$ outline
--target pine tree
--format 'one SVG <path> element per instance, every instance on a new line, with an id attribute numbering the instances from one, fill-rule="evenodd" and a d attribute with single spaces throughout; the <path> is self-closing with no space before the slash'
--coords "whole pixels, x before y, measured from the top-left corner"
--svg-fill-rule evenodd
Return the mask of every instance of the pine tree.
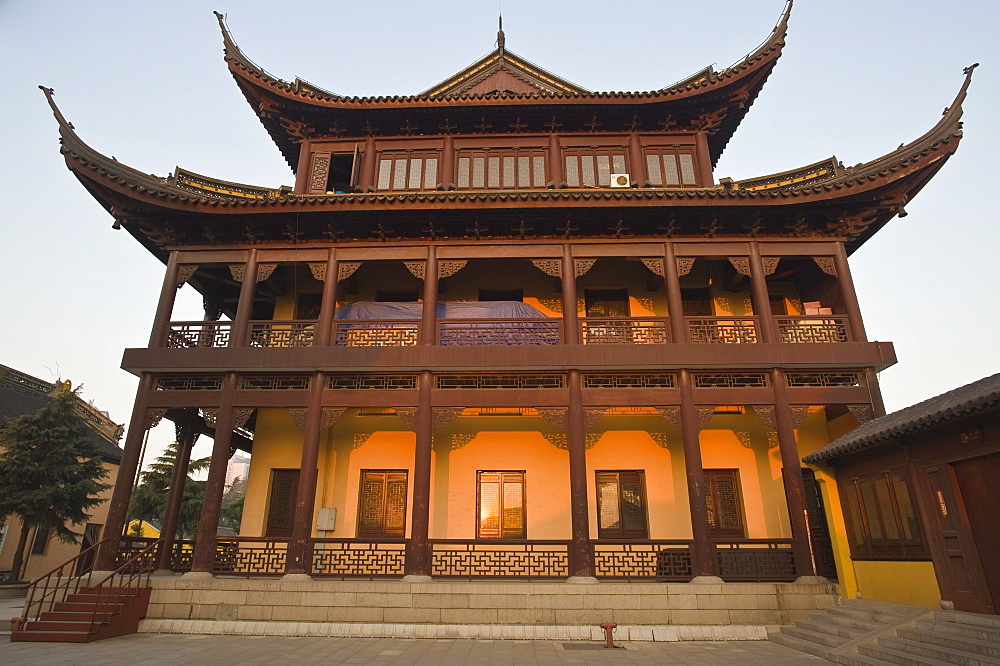
<path id="1" fill-rule="evenodd" d="M 132 494 L 129 511 L 131 517 L 148 521 L 162 521 L 174 465 L 178 454 L 178 444 L 176 441 L 169 444 L 162 454 L 141 473 L 139 483 Z M 185 535 L 192 536 L 196 533 L 204 496 L 205 482 L 193 480 L 192 475 L 207 468 L 210 462 L 210 457 L 190 461 L 188 467 L 181 504 L 177 538 L 184 538 Z"/>
<path id="2" fill-rule="evenodd" d="M 46 529 L 62 542 L 76 543 L 81 535 L 69 528 L 87 522 L 89 510 L 106 500 L 97 496 L 111 486 L 100 482 L 107 474 L 91 432 L 75 410 L 78 395 L 66 384 L 45 406 L 33 414 L 23 415 L 10 421 L 0 432 L 0 515 L 20 517 L 22 527 L 7 583 L 19 580 L 29 533 L 32 528 Z"/>

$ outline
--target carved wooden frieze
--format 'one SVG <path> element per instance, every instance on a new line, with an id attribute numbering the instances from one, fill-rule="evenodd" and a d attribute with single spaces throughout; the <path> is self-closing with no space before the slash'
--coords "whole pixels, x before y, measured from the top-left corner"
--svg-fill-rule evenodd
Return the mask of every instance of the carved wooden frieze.
<path id="1" fill-rule="evenodd" d="M 415 277 L 419 279 L 424 279 L 426 262 L 422 261 L 403 261 L 404 265 L 411 273 Z"/>
<path id="2" fill-rule="evenodd" d="M 647 268 L 649 270 L 656 275 L 663 277 L 664 275 L 664 266 L 663 259 L 659 258 L 640 258 L 640 260 Z"/>
<path id="3" fill-rule="evenodd" d="M 728 257 L 729 262 L 737 272 L 748 277 L 750 274 L 750 262 L 748 257 Z"/>
<path id="4" fill-rule="evenodd" d="M 185 284 L 196 272 L 199 266 L 196 264 L 180 265 L 179 267 L 177 281 L 177 287 L 179 288 Z"/>
<path id="5" fill-rule="evenodd" d="M 476 435 L 471 433 L 457 433 L 451 435 L 450 442 L 450 449 L 454 451 L 462 448 L 470 443 L 474 439 Z"/>
<path id="6" fill-rule="evenodd" d="M 233 280 L 241 284 L 244 278 L 246 266 L 245 264 L 230 264 L 229 269 Z"/>
<path id="7" fill-rule="evenodd" d="M 764 257 L 761 259 L 764 272 L 765 275 L 770 275 L 774 274 L 781 259 L 780 257 Z"/>
<path id="8" fill-rule="evenodd" d="M 341 262 L 339 265 L 339 271 L 338 280 L 342 281 L 351 277 L 361 266 L 363 262 Z"/>
<path id="9" fill-rule="evenodd" d="M 277 266 L 276 262 L 266 264 L 258 264 L 257 269 L 257 282 L 263 282 L 270 278 Z"/>
<path id="10" fill-rule="evenodd" d="M 317 262 L 315 263 L 307 263 L 312 277 L 318 281 L 325 281 L 326 267 L 326 262 Z"/>
<path id="11" fill-rule="evenodd" d="M 168 411 L 166 408 L 155 408 L 153 409 L 147 409 L 144 428 L 148 430 L 157 426 Z"/>
<path id="12" fill-rule="evenodd" d="M 537 413 L 548 422 L 554 426 L 565 429 L 567 426 L 566 417 L 568 411 L 564 408 L 544 408 L 540 407 L 536 409 Z"/>
<path id="13" fill-rule="evenodd" d="M 568 439 L 566 433 L 542 433 L 543 437 L 554 447 L 563 450 L 568 450 Z"/>
<path id="14" fill-rule="evenodd" d="M 849 411 L 860 424 L 863 424 L 872 419 L 872 414 L 870 406 L 865 404 L 856 404 L 854 405 L 846 405 Z"/>
<path id="15" fill-rule="evenodd" d="M 809 406 L 791 406 L 790 410 L 792 418 L 793 426 L 797 428 L 802 426 L 808 414 Z"/>
<path id="16" fill-rule="evenodd" d="M 575 259 L 575 272 L 577 277 L 584 275 L 591 269 L 596 262 L 596 259 Z"/>
<path id="17" fill-rule="evenodd" d="M 459 271 L 467 265 L 467 260 L 443 260 L 438 262 L 438 274 L 439 278 L 445 278 L 450 277 Z"/>
<path id="18" fill-rule="evenodd" d="M 734 431 L 734 434 L 742 447 L 749 449 L 753 448 L 752 440 L 750 432 L 742 431 Z"/>
<path id="19" fill-rule="evenodd" d="M 561 277 L 561 260 L 557 259 L 530 259 L 534 266 L 546 274 L 555 277 Z"/>
<path id="20" fill-rule="evenodd" d="M 333 425 L 343 414 L 347 409 L 343 407 L 324 407 L 322 412 L 321 429 L 327 428 Z"/>
<path id="21" fill-rule="evenodd" d="M 375 433 L 371 432 L 360 432 L 354 434 L 352 438 L 352 448 L 357 449 L 363 446 L 371 437 Z"/>
<path id="22" fill-rule="evenodd" d="M 434 408 L 433 413 L 433 428 L 439 428 L 444 427 L 450 424 L 464 411 L 464 407 L 446 407 L 444 408 Z"/>
<path id="23" fill-rule="evenodd" d="M 256 408 L 250 407 L 244 408 L 235 408 L 233 414 L 233 430 L 244 427 L 254 412 Z"/>
<path id="24" fill-rule="evenodd" d="M 697 259 L 693 257 L 682 257 L 676 259 L 677 269 L 679 276 L 684 276 L 690 273 Z"/>
<path id="25" fill-rule="evenodd" d="M 776 431 L 771 430 L 766 432 L 767 438 L 768 449 L 778 448 L 779 444 L 778 436 Z"/>
<path id="26" fill-rule="evenodd" d="M 587 433 L 585 436 L 585 448 L 589 450 L 595 446 L 603 435 L 603 433 Z"/>
<path id="27" fill-rule="evenodd" d="M 409 429 L 413 430 L 415 427 L 415 421 L 417 409 L 416 407 L 396 407 L 394 410 L 396 414 L 406 425 Z"/>
<path id="28" fill-rule="evenodd" d="M 662 406 L 656 408 L 660 415 L 673 425 L 676 427 L 680 427 L 680 417 L 679 419 L 680 410 L 680 406 Z"/>
<path id="29" fill-rule="evenodd" d="M 305 426 L 306 416 L 308 410 L 305 408 L 290 408 L 289 411 L 293 422 L 298 428 L 303 429 Z"/>
<path id="30" fill-rule="evenodd" d="M 585 427 L 589 429 L 597 423 L 607 410 L 604 406 L 599 408 L 585 408 Z"/>
<path id="31" fill-rule="evenodd" d="M 754 405 L 752 408 L 764 425 L 774 428 L 774 407 L 770 405 Z"/>
<path id="32" fill-rule="evenodd" d="M 833 257 L 813 257 L 814 262 L 822 272 L 835 277 L 837 274 L 835 266 L 835 262 Z"/>
<path id="33" fill-rule="evenodd" d="M 313 167 L 310 179 L 310 190 L 314 191 L 318 190 L 326 192 L 328 180 L 330 163 L 330 157 L 326 155 L 316 155 L 313 162 Z"/>
<path id="34" fill-rule="evenodd" d="M 699 429 L 703 429 L 709 424 L 713 417 L 715 412 L 715 405 L 711 406 L 697 406 L 696 408 L 698 415 Z"/>
<path id="35" fill-rule="evenodd" d="M 201 411 L 201 415 L 205 423 L 209 427 L 214 428 L 218 419 L 219 409 L 217 408 L 203 408 Z"/>
<path id="36" fill-rule="evenodd" d="M 669 439 L 667 433 L 663 432 L 651 431 L 647 433 L 657 446 L 661 448 L 665 449 L 669 448 Z"/>

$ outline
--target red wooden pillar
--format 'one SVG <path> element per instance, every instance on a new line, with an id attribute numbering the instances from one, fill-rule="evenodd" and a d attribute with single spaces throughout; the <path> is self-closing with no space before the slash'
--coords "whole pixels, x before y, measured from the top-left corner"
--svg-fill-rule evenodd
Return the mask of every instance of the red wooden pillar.
<path id="1" fill-rule="evenodd" d="M 700 443 L 700 419 L 694 398 L 691 372 L 682 368 L 679 372 L 680 406 L 680 416 L 685 468 L 687 480 L 692 532 L 694 544 L 691 551 L 692 569 L 695 578 L 706 576 L 718 576 L 718 565 L 715 547 L 710 535 L 703 464 Z"/>
<path id="2" fill-rule="evenodd" d="M 437 315 L 438 293 L 438 267 L 435 248 L 432 244 L 427 250 L 427 256 L 424 269 L 424 275 L 422 315 L 418 340 L 418 344 L 426 346 L 434 346 L 439 343 Z"/>
<path id="3" fill-rule="evenodd" d="M 683 310 L 683 302 L 680 284 L 680 278 L 677 266 L 675 252 L 672 243 L 665 243 L 664 248 L 664 280 L 672 342 L 677 343 L 687 343 L 687 328 Z"/>
<path id="4" fill-rule="evenodd" d="M 429 577 L 431 570 L 429 543 L 429 519 L 431 484 L 431 464 L 433 433 L 433 415 L 432 400 L 433 374 L 428 370 L 423 370 L 418 377 L 418 403 L 415 418 L 416 437 L 413 479 L 413 494 L 410 535 L 406 545 L 404 571 L 407 576 Z"/>
<path id="5" fill-rule="evenodd" d="M 171 568 L 172 553 L 179 524 L 179 517 L 187 476 L 189 464 L 193 446 L 199 433 L 199 429 L 196 424 L 200 419 L 194 410 L 184 410 L 186 418 L 176 426 L 177 444 L 177 456 L 174 462 L 160 534 L 162 541 L 157 558 L 157 570 L 168 572 Z"/>
<path id="6" fill-rule="evenodd" d="M 549 178 L 548 184 L 555 188 L 560 188 L 563 181 L 563 159 L 558 135 L 554 133 L 549 136 L 548 160 Z"/>
<path id="7" fill-rule="evenodd" d="M 231 456 L 231 445 L 234 422 L 234 399 L 237 379 L 235 373 L 228 373 L 223 380 L 222 398 L 216 421 L 213 449 L 193 557 L 191 573 L 205 573 L 210 572 L 214 563 L 216 545 L 215 541 L 221 509 L 222 498 L 225 488 L 225 478 L 229 460 Z M 240 308 L 244 307 L 241 300 Z"/>
<path id="8" fill-rule="evenodd" d="M 318 458 L 320 434 L 322 425 L 323 409 L 322 401 L 325 377 L 321 372 L 313 375 L 308 408 L 304 428 L 299 480 L 293 518 L 291 537 L 286 555 L 286 574 L 310 574 L 311 549 L 309 543 L 311 537 L 318 475 Z"/>
<path id="9" fill-rule="evenodd" d="M 774 426 L 777 432 L 788 509 L 793 539 L 793 556 L 796 575 L 809 577 L 816 576 L 808 535 L 808 525 L 804 483 L 801 471 L 801 458 L 798 451 L 790 405 L 788 400 L 785 373 L 780 369 L 776 368 L 771 371 L 774 396 Z"/>
<path id="10" fill-rule="evenodd" d="M 455 170 L 455 155 L 454 138 L 450 135 L 446 135 L 443 140 L 443 145 L 441 159 L 441 167 L 438 174 L 439 186 L 445 190 L 450 190 L 454 189 L 456 185 Z"/>
<path id="11" fill-rule="evenodd" d="M 855 342 L 863 342 L 867 340 L 866 332 L 864 327 L 860 308 L 850 271 L 845 249 L 843 243 L 836 243 L 836 251 L 834 257 L 834 264 L 838 286 L 840 292 L 851 333 L 851 339 Z"/>
<path id="12" fill-rule="evenodd" d="M 137 473 L 144 440 L 150 425 L 147 410 L 148 398 L 154 390 L 155 380 L 149 373 L 142 373 L 139 384 L 115 484 L 109 506 L 104 533 L 104 537 L 110 540 L 101 548 L 95 563 L 95 571 L 114 571 L 121 537 L 126 525 L 128 508 Z"/>
<path id="13" fill-rule="evenodd" d="M 249 321 L 253 311 L 258 271 L 257 264 L 258 250 L 252 249 L 249 254 L 248 260 L 245 266 L 236 315 L 233 325 L 232 332 L 229 342 L 229 347 L 240 347 L 247 346 L 247 336 Z"/>
<path id="14" fill-rule="evenodd" d="M 561 267 L 561 291 L 563 314 L 563 334 L 562 342 L 566 345 L 580 345 L 580 334 L 577 308 L 576 268 L 571 246 L 566 243 L 563 248 L 563 255 Z"/>
<path id="15" fill-rule="evenodd" d="M 773 317 L 770 307 L 770 301 L 765 274 L 757 242 L 751 242 L 749 259 L 751 284 L 755 315 L 759 324 L 758 339 L 762 344 L 776 341 L 776 331 Z"/>
<path id="16" fill-rule="evenodd" d="M 167 329 L 169 324 L 178 288 L 179 268 L 176 251 L 172 251 L 170 254 L 153 323 L 149 341 L 149 348 L 156 348 L 165 346 L 168 333 Z"/>
<path id="17" fill-rule="evenodd" d="M 637 183 L 639 187 L 644 187 L 648 180 L 648 176 L 646 172 L 646 166 L 644 161 L 641 143 L 637 132 L 633 131 L 629 136 L 628 152 L 629 156 L 629 174 L 631 183 Z"/>
<path id="18" fill-rule="evenodd" d="M 326 265 L 320 311 L 316 325 L 317 329 L 314 338 L 314 346 L 327 346 L 331 344 L 333 323 L 335 315 L 337 290 L 339 285 L 339 263 L 336 257 L 336 249 L 329 249 Z"/>
<path id="19" fill-rule="evenodd" d="M 360 178 L 359 189 L 363 192 L 368 192 L 374 190 L 375 184 L 375 177 L 378 159 L 376 148 L 376 143 L 374 137 L 368 137 L 365 142 L 363 151 L 360 157 L 362 160 L 362 166 L 360 170 Z"/>
<path id="20" fill-rule="evenodd" d="M 569 455 L 569 465 L 572 543 L 571 548 L 571 574 L 573 578 L 593 578 L 595 574 L 593 552 L 590 538 L 586 459 L 586 423 L 582 393 L 582 378 L 579 370 L 573 369 L 567 372 L 568 393 L 567 430 L 567 444 Z"/>

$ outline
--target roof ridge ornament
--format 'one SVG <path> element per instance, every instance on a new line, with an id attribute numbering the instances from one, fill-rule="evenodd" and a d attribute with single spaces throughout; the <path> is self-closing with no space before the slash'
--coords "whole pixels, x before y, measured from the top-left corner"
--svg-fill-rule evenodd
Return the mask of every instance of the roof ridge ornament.
<path id="1" fill-rule="evenodd" d="M 497 36 L 497 47 L 501 52 L 505 51 L 505 34 L 502 27 L 502 14 L 499 14 L 499 22 Z"/>

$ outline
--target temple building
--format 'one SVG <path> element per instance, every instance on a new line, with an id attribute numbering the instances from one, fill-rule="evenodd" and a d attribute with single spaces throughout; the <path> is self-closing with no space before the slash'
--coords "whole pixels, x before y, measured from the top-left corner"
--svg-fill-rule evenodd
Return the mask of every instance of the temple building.
<path id="1" fill-rule="evenodd" d="M 800 590 L 809 603 L 672 608 L 671 624 L 780 624 L 827 604 L 858 589 L 837 486 L 828 469 L 805 467 L 801 459 L 884 412 L 875 373 L 895 363 L 893 344 L 867 340 L 847 257 L 898 215 L 960 145 L 962 106 L 973 68 L 947 111 L 926 134 L 884 156 L 846 168 L 836 157 L 757 179 L 717 180 L 712 170 L 774 69 L 785 45 L 791 3 L 761 47 L 728 69 L 706 68 L 670 87 L 641 92 L 590 92 L 507 50 L 502 31 L 495 51 L 417 95 L 358 98 L 333 94 L 303 80 L 282 81 L 257 66 L 239 49 L 220 18 L 227 68 L 295 176 L 294 187 L 253 187 L 177 169 L 166 177 L 149 176 L 87 146 L 53 104 L 67 166 L 111 216 L 167 268 L 147 348 L 125 350 L 122 366 L 140 379 L 98 569 L 113 570 L 143 437 L 160 418 L 174 421 L 186 456 L 199 434 L 215 439 L 204 508 L 194 549 L 170 545 L 181 489 L 173 485 L 159 567 L 189 573 L 156 585 L 177 586 L 191 578 L 282 577 L 300 591 L 349 579 L 389 579 L 418 595 L 438 589 L 426 581 L 565 581 L 564 594 L 638 584 L 635 594 L 674 594 L 692 580 L 707 594 L 725 594 L 727 583 L 760 583 L 758 594 L 772 599 Z M 331 621 L 588 624 L 606 620 L 665 625 L 664 612 L 636 618 L 620 592 L 600 610 L 503 612 L 486 586 L 475 593 L 492 605 L 435 608 L 437 615 L 360 603 L 293 618 Z M 252 454 L 240 536 L 216 536 L 228 460 L 238 449 Z M 175 293 L 186 283 L 204 296 L 204 319 L 180 322 L 173 317 Z M 253 620 L 250 603 L 231 618 L 220 603 L 192 618 Z M 153 595 L 151 617 L 181 617 L 180 603 Z"/>

